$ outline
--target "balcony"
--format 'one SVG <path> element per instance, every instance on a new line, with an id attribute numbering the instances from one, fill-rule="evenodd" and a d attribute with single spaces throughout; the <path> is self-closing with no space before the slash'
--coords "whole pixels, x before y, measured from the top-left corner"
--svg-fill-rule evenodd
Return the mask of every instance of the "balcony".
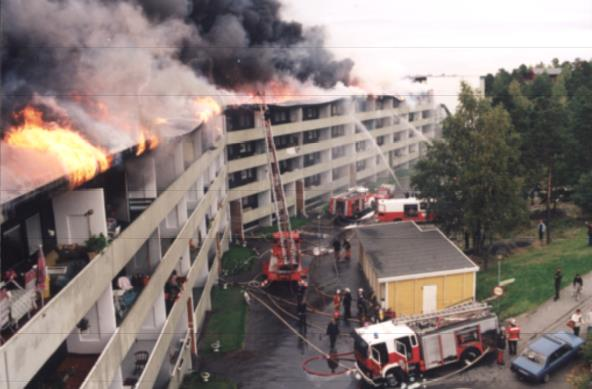
<path id="1" fill-rule="evenodd" d="M 0 368 L 0 377 L 18 377 L 22 380 L 29 380 L 43 365 L 100 297 L 111 282 L 141 247 L 145 240 L 136 237 L 147 237 L 183 198 L 207 167 L 215 161 L 223 150 L 219 147 L 208 151 L 173 183 L 132 223 L 100 254 L 91 261 L 56 295 L 11 338 L 0 349 L 0 356 L 5 362 Z M 223 168 L 215 184 L 220 186 L 225 180 Z M 135 304 L 130 313 L 142 310 L 142 304 Z M 36 353 L 27 353 L 25 361 L 22 350 L 32 350 Z M 129 321 L 134 315 L 128 315 L 124 323 Z M 147 294 L 143 292 L 138 301 L 142 303 L 142 297 Z M 48 333 L 55 333 L 52 337 L 44 336 Z"/>

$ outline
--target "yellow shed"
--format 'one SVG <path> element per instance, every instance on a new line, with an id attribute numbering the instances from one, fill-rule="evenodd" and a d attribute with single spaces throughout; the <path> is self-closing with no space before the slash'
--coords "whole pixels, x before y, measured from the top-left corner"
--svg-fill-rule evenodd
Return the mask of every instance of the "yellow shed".
<path id="1" fill-rule="evenodd" d="M 426 226 L 422 228 L 413 222 L 397 222 L 376 224 L 357 228 L 356 232 L 358 243 L 358 257 L 364 273 L 370 285 L 383 306 L 390 308 L 398 315 L 404 315 L 428 313 L 461 303 L 474 301 L 476 293 L 476 273 L 480 268 L 437 228 L 433 226 Z"/>

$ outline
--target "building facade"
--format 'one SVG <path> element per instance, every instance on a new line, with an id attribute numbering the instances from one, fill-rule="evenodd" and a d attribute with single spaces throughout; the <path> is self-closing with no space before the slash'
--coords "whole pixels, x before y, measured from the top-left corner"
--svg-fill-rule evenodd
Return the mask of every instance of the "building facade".
<path id="1" fill-rule="evenodd" d="M 389 168 L 396 169 L 407 168 L 417 160 L 425 150 L 425 143 L 441 134 L 441 111 L 429 93 L 413 99 L 413 103 L 406 102 L 391 96 L 381 96 L 370 98 L 342 98 L 319 103 L 270 105 L 271 120 L 287 202 L 291 214 L 304 214 L 308 208 L 323 203 L 331 193 L 345 190 L 350 187 L 390 176 Z M 260 225 L 269 225 L 273 222 L 272 199 L 267 172 L 267 159 L 262 116 L 256 106 L 227 107 L 226 114 L 228 171 L 229 179 L 229 199 L 233 234 L 242 238 L 245 230 Z"/>
<path id="2" fill-rule="evenodd" d="M 229 220 L 225 158 L 225 139 L 222 133 L 212 136 L 215 123 L 202 125 L 191 133 L 170 139 L 163 139 L 157 149 L 137 157 L 136 150 L 128 150 L 114 157 L 115 162 L 111 169 L 74 190 L 58 183 L 32 192 L 10 204 L 5 204 L 2 223 L 2 267 L 29 273 L 38 248 L 42 244 L 50 275 L 50 298 L 43 306 L 31 307 L 21 297 L 27 293 L 29 284 L 18 279 L 3 287 L 6 291 L 0 297 L 0 310 L 9 314 L 1 321 L 4 339 L 0 349 L 0 388 L 40 387 L 41 383 L 87 388 L 158 387 L 177 387 L 197 352 L 197 334 L 211 303 L 210 290 L 217 281 L 221 255 L 229 245 Z M 87 255 L 89 238 L 97 239 L 102 235 L 110 239 L 108 245 L 95 254 Z M 24 316 L 17 318 L 17 307 L 21 307 L 25 304 Z M 222 120 L 219 116 L 217 125 L 222 129 Z"/>
<path id="3" fill-rule="evenodd" d="M 0 388 L 20 388 L 54 380 L 83 388 L 178 387 L 186 371 L 196 363 L 198 334 L 207 310 L 211 309 L 210 290 L 217 281 L 221 257 L 233 235 L 242 237 L 248 228 L 272 223 L 272 206 L 262 119 L 255 106 L 227 107 L 224 114 L 183 135 L 161 141 L 158 149 L 140 154 L 137 146 L 114 155 L 112 168 L 73 190 L 64 178 L 5 203 L 0 218 L 2 272 L 14 269 L 21 275 L 13 284 L 0 284 Z M 440 116 L 430 95 L 423 95 L 411 105 L 391 96 L 335 99 L 330 101 L 269 106 L 286 197 L 291 214 L 302 213 L 326 199 L 331 193 L 388 176 L 388 168 L 406 168 L 422 155 L 426 141 L 440 135 Z M 50 277 L 49 299 L 40 307 L 26 297 L 37 292 L 31 275 L 41 244 Z M 110 239 L 106 247 L 91 249 L 88 241 L 100 241 L 101 235 Z M 170 289 L 174 281 L 181 288 Z"/>

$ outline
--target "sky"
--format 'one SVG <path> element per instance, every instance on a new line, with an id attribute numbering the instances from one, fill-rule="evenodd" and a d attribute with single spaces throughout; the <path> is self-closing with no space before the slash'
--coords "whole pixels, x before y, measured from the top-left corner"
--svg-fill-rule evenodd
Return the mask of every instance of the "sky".
<path id="1" fill-rule="evenodd" d="M 399 79 L 404 76 L 413 74 L 460 75 L 475 85 L 479 76 L 504 68 L 511 69 L 521 64 L 549 63 L 555 56 L 561 60 L 592 59 L 592 0 L 494 0 L 465 1 L 461 0 L 415 0 L 411 1 L 379 0 L 283 0 L 285 18 L 297 20 L 309 26 L 315 25 L 324 27 L 327 38 L 326 44 L 339 57 L 350 57 L 357 63 L 353 71 L 373 89 L 405 88 Z M 458 81 L 441 80 L 435 82 L 434 93 L 442 95 L 454 93 Z"/>

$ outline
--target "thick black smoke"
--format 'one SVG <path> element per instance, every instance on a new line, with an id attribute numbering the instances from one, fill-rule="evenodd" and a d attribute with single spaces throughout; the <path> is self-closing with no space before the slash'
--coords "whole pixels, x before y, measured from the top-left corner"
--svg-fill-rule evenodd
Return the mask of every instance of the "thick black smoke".
<path id="1" fill-rule="evenodd" d="M 177 17 L 183 9 L 187 12 L 188 20 L 196 26 L 199 35 L 187 40 L 181 54 L 181 59 L 217 85 L 226 88 L 236 89 L 252 83 L 263 83 L 285 76 L 291 76 L 303 82 L 312 81 L 315 85 L 325 88 L 329 88 L 340 82 L 348 84 L 353 63 L 350 59 L 338 61 L 323 47 L 324 41 L 322 30 L 316 29 L 305 30 L 300 23 L 284 21 L 280 16 L 281 3 L 275 0 L 181 0 L 162 2 L 155 0 L 140 0 L 147 14 L 153 18 Z"/>

